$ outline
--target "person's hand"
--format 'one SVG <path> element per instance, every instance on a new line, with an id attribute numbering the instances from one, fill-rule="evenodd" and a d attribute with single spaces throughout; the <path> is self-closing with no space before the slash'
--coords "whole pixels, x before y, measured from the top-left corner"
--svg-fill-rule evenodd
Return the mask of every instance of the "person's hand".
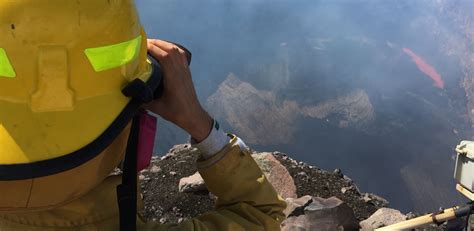
<path id="1" fill-rule="evenodd" d="M 146 106 L 147 109 L 159 115 L 165 119 L 177 125 L 186 131 L 198 142 L 204 140 L 208 135 L 212 127 L 212 119 L 199 103 L 193 84 L 185 53 L 185 52 L 175 45 L 171 43 L 155 39 L 148 39 L 148 51 L 160 64 L 163 72 L 164 78 L 163 82 L 164 86 L 163 94 L 161 98 L 152 102 Z"/>

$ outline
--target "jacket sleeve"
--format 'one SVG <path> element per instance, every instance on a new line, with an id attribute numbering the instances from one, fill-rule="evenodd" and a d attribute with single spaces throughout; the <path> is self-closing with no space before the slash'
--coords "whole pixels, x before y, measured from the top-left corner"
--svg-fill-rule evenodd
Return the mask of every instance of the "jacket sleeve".
<path id="1" fill-rule="evenodd" d="M 168 231 L 203 231 L 250 230 L 254 231 L 261 230 L 280 230 L 280 224 L 284 218 L 283 210 L 285 209 L 286 205 L 284 201 L 277 193 L 273 187 L 268 181 L 260 169 L 251 156 L 248 150 L 239 138 L 233 137 L 230 143 L 210 159 L 198 161 L 198 169 L 206 184 L 210 192 L 217 196 L 216 207 L 215 211 L 209 212 L 192 219 L 186 220 L 179 224 L 162 225 L 154 223 L 139 224 L 139 230 Z"/>

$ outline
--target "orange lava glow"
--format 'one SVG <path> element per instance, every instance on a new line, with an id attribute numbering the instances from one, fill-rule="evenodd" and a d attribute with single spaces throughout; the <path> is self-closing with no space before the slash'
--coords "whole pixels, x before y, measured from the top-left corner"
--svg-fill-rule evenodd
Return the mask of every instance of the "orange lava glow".
<path id="1" fill-rule="evenodd" d="M 428 64 L 426 61 L 411 50 L 407 48 L 403 48 L 403 50 L 406 54 L 410 56 L 412 60 L 417 66 L 420 71 L 421 71 L 434 81 L 434 86 L 440 88 L 440 89 L 444 89 L 444 82 L 441 76 L 435 69 L 435 68 Z"/>

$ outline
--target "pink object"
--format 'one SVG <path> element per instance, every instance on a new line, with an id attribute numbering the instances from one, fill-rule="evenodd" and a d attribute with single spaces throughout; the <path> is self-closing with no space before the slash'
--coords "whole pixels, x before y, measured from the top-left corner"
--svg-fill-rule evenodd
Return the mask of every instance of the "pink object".
<path id="1" fill-rule="evenodd" d="M 154 147 L 154 143 L 157 127 L 157 118 L 151 115 L 146 111 L 140 111 L 139 120 L 140 125 L 139 132 L 137 154 L 137 171 L 140 171 L 146 168 L 150 165 Z"/>
<path id="2" fill-rule="evenodd" d="M 418 69 L 428 76 L 429 77 L 434 81 L 434 86 L 439 88 L 442 89 L 444 88 L 444 82 L 441 76 L 435 69 L 435 68 L 430 65 L 424 60 L 419 56 L 411 50 L 407 48 L 403 48 L 403 50 L 406 54 L 410 56 L 413 62 L 417 65 Z"/>

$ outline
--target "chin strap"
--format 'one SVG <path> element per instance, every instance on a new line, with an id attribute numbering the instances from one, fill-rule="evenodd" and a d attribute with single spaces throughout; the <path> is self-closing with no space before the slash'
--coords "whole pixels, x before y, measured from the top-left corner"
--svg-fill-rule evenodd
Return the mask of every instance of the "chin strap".
<path id="1" fill-rule="evenodd" d="M 122 91 L 124 95 L 131 98 L 131 101 L 138 105 L 137 110 L 133 112 L 134 114 L 132 121 L 131 130 L 128 141 L 125 157 L 122 168 L 123 169 L 122 182 L 121 184 L 117 186 L 117 197 L 119 210 L 120 226 L 120 231 L 136 231 L 137 211 L 137 155 L 139 142 L 140 122 L 139 109 L 144 103 L 148 103 L 161 96 L 163 87 L 162 80 L 162 73 L 158 62 L 151 56 L 148 56 L 152 63 L 152 72 L 150 78 L 146 83 L 138 78 L 129 83 Z"/>
<path id="2" fill-rule="evenodd" d="M 149 79 L 146 83 L 140 79 L 136 78 L 125 87 L 122 92 L 125 96 L 130 97 L 132 102 L 137 105 L 132 121 L 131 130 L 127 145 L 125 157 L 122 168 L 123 169 L 122 182 L 121 184 L 117 186 L 117 196 L 120 220 L 120 231 L 136 231 L 137 195 L 137 156 L 139 140 L 140 120 L 138 112 L 143 104 L 151 102 L 154 98 L 154 91 L 160 87 L 162 79 L 162 75 L 159 64 L 150 55 L 149 57 L 152 61 L 152 73 Z"/>
<path id="3" fill-rule="evenodd" d="M 123 163 L 123 168 L 122 183 L 117 188 L 117 196 L 119 209 L 120 219 L 120 231 L 136 231 L 137 194 L 137 155 L 139 128 L 139 119 L 138 115 L 135 115 L 132 121 L 131 131 L 127 146 L 126 152 L 125 159 Z"/>

